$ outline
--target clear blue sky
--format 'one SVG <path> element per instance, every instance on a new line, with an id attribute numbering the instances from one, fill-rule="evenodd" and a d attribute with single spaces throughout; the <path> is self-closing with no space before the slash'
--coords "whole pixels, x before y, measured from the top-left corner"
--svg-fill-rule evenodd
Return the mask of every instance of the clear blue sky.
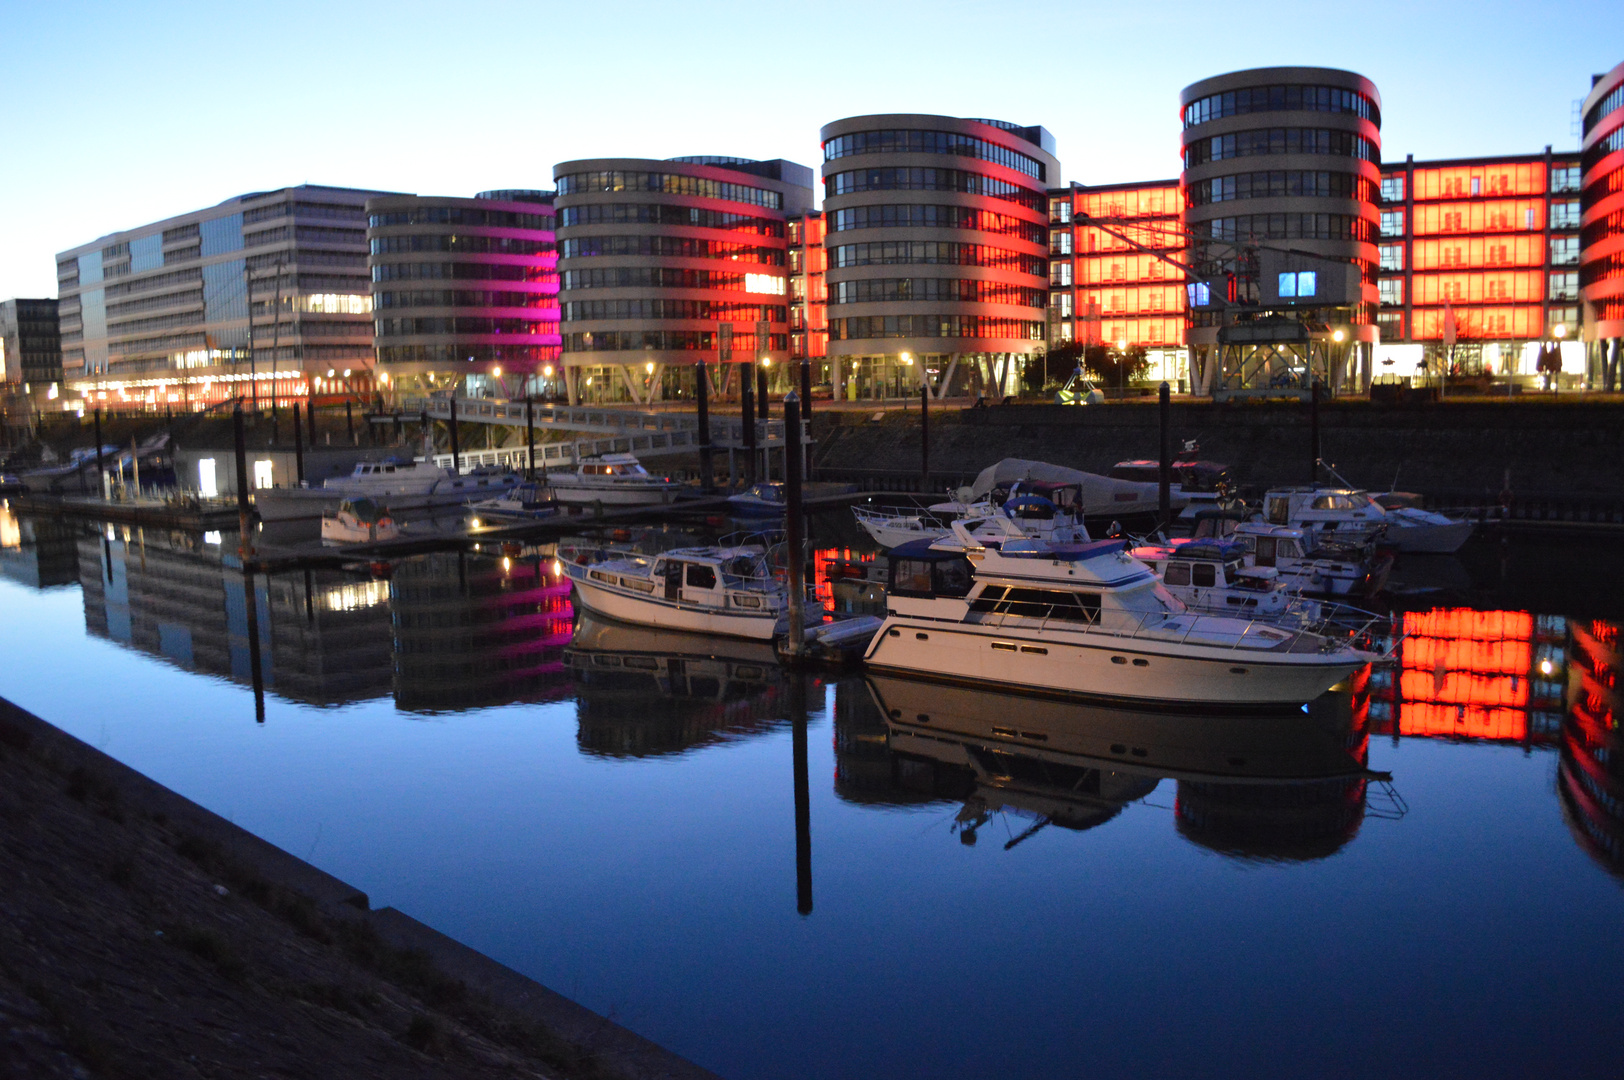
<path id="1" fill-rule="evenodd" d="M 0 297 L 55 294 L 54 253 L 106 234 L 254 190 L 307 182 L 459 196 L 494 187 L 550 187 L 553 163 L 583 156 L 719 153 L 817 164 L 819 126 L 861 112 L 919 111 L 1045 124 L 1056 136 L 1066 179 L 1099 184 L 1177 174 L 1177 93 L 1189 81 L 1244 67 L 1296 64 L 1342 67 L 1370 76 L 1384 96 L 1383 153 L 1389 158 L 1519 153 L 1576 146 L 1570 112 L 1596 74 L 1624 61 L 1624 3 L 1619 0 L 1334 2 L 943 2 L 688 3 L 290 0 L 274 4 L 0 0 Z"/>

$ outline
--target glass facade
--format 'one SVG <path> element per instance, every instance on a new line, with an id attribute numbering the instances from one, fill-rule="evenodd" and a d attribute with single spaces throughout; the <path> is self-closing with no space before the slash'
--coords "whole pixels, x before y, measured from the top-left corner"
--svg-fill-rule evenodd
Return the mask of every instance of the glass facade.
<path id="1" fill-rule="evenodd" d="M 1075 341 L 1089 345 L 1117 343 L 1150 348 L 1175 349 L 1184 345 L 1187 301 L 1184 270 L 1185 248 L 1183 221 L 1184 195 L 1177 181 L 1170 180 L 1137 186 L 1096 189 L 1075 186 L 1052 210 L 1053 231 L 1072 239 L 1069 256 L 1051 260 L 1052 343 Z M 1163 365 L 1157 374 L 1176 383 L 1183 376 L 1181 362 Z"/>
<path id="2" fill-rule="evenodd" d="M 1343 88 L 1324 86 L 1287 84 L 1251 87 L 1206 96 L 1187 105 L 1183 114 L 1184 127 L 1188 127 L 1229 116 L 1261 112 L 1284 111 L 1330 112 L 1349 113 L 1371 121 L 1380 127 L 1380 109 L 1372 99 L 1363 94 Z"/>
<path id="3" fill-rule="evenodd" d="M 1184 165 L 1187 170 L 1209 162 L 1242 157 L 1292 154 L 1338 156 L 1380 162 L 1379 146 L 1364 137 L 1340 130 L 1308 128 L 1270 128 L 1245 131 L 1199 139 L 1187 145 L 1184 151 Z"/>
<path id="4" fill-rule="evenodd" d="M 1042 209 L 1046 200 L 1043 194 L 1030 188 L 977 173 L 944 168 L 900 167 L 884 167 L 834 173 L 824 179 L 826 197 L 874 191 L 915 190 L 947 191 L 986 196 L 1034 209 Z"/>
<path id="5" fill-rule="evenodd" d="M 893 154 L 920 153 L 948 154 L 978 159 L 1009 168 L 1041 181 L 1047 180 L 1047 168 L 1043 162 L 997 143 L 962 133 L 925 130 L 877 130 L 840 135 L 824 143 L 825 161 L 834 160 L 850 156 L 879 153 Z"/>
<path id="6" fill-rule="evenodd" d="M 243 233 L 243 213 L 236 213 L 222 217 L 200 222 L 201 256 L 206 257 L 230 253 L 241 250 L 244 246 Z"/>
<path id="7" fill-rule="evenodd" d="M 696 196 L 783 210 L 783 195 L 779 192 L 747 185 L 676 173 L 611 170 L 571 173 L 555 177 L 559 196 L 606 192 L 654 192 L 663 194 Z"/>

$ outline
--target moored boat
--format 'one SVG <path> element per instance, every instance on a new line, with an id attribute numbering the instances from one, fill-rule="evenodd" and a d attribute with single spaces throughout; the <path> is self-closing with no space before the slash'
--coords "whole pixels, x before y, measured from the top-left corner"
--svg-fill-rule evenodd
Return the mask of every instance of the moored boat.
<path id="1" fill-rule="evenodd" d="M 683 485 L 668 478 L 650 475 L 634 455 L 627 453 L 612 453 L 581 459 L 574 471 L 549 472 L 547 482 L 559 502 L 578 505 L 659 505 L 671 503 Z"/>
<path id="2" fill-rule="evenodd" d="M 1321 539 L 1361 542 L 1372 540 L 1402 553 L 1452 554 L 1463 546 L 1476 527 L 1472 521 L 1452 518 L 1419 508 L 1414 497 L 1397 501 L 1391 510 L 1366 492 L 1352 488 L 1314 487 L 1271 488 L 1264 496 L 1261 519 L 1270 524 L 1294 527 Z"/>
<path id="3" fill-rule="evenodd" d="M 584 553 L 563 565 L 581 605 L 600 614 L 627 623 L 766 641 L 782 635 L 788 628 L 788 595 L 786 586 L 773 572 L 766 545 L 757 542 L 680 548 L 653 555 L 614 551 L 597 560 Z M 822 607 L 813 599 L 806 604 L 808 624 L 822 621 Z"/>
<path id="4" fill-rule="evenodd" d="M 787 511 L 786 489 L 784 483 L 776 481 L 757 483 L 744 491 L 728 496 L 729 513 L 741 517 L 783 517 Z"/>
<path id="5" fill-rule="evenodd" d="M 953 542 L 914 542 L 889 552 L 888 616 L 865 656 L 868 666 L 949 681 L 996 685 L 1029 691 L 1180 703 L 1264 704 L 1308 701 L 1373 659 L 1375 654 L 1353 647 L 1348 638 L 1271 625 L 1266 620 L 1193 613 L 1163 588 L 1150 569 L 1127 553 L 1123 540 L 1056 546 L 1031 540 L 1011 540 L 994 549 L 956 525 Z"/>
<path id="6" fill-rule="evenodd" d="M 1013 523 L 1022 535 L 1060 543 L 1081 543 L 1091 539 L 1077 515 L 1047 496 L 1028 493 L 1024 485 L 1017 483 L 1012 494 L 1000 507 L 991 502 L 938 504 L 924 510 L 913 508 L 853 506 L 853 512 L 860 526 L 884 549 L 921 539 L 944 539 L 951 536 L 953 521 L 961 521 L 978 539 L 1000 541 L 1010 534 L 1005 522 Z M 1051 490 L 1046 493 L 1065 500 L 1061 493 Z"/>
<path id="7" fill-rule="evenodd" d="M 530 520 L 550 516 L 559 512 L 559 508 L 549 489 L 534 483 L 523 483 L 493 497 L 468 503 L 468 510 L 478 517 L 515 520 Z"/>
<path id="8" fill-rule="evenodd" d="M 395 512 L 439 506 L 453 506 L 503 493 L 520 483 L 520 476 L 508 470 L 475 469 L 465 474 L 424 461 L 389 460 L 357 463 L 350 475 L 326 480 L 321 487 L 265 488 L 254 491 L 254 505 L 262 521 L 278 521 L 334 515 L 344 498 L 367 497 Z"/>
<path id="9" fill-rule="evenodd" d="M 321 537 L 324 544 L 345 545 L 396 539 L 400 536 L 401 529 L 386 510 L 365 496 L 343 499 L 335 514 L 322 517 Z"/>

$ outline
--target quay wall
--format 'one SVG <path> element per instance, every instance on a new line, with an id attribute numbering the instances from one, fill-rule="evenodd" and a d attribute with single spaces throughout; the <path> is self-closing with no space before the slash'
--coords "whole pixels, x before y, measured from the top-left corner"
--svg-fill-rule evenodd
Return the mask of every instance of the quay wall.
<path id="1" fill-rule="evenodd" d="M 1580 400 L 1526 401 L 1482 401 L 1390 406 L 1358 401 L 1321 402 L 1319 409 L 1321 457 L 1354 485 L 1374 490 L 1397 489 L 1418 492 L 1438 503 L 1498 502 L 1508 477 L 1514 498 L 1550 497 L 1596 503 L 1624 502 L 1624 404 Z M 1103 474 L 1117 461 L 1159 456 L 1159 408 L 1152 401 L 1095 406 L 1015 405 L 931 411 L 929 438 L 932 488 L 960 482 L 1003 457 L 1030 458 Z M 1287 402 L 1248 403 L 1175 402 L 1170 409 L 1174 453 L 1190 438 L 1199 441 L 1200 457 L 1229 464 L 1244 488 L 1308 481 L 1310 461 L 1310 406 Z M 920 418 L 917 404 L 912 409 L 870 412 L 814 410 L 815 463 L 820 479 L 858 482 L 920 477 Z"/>

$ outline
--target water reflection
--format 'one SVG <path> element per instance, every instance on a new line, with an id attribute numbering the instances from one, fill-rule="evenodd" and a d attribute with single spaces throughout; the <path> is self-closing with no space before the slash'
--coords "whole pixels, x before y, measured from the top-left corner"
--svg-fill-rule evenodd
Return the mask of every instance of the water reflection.
<path id="1" fill-rule="evenodd" d="M 60 520 L 16 516 L 5 501 L 0 501 L 0 577 L 33 588 L 42 589 L 74 584 L 78 579 L 77 527 Z"/>
<path id="2" fill-rule="evenodd" d="M 1619 731 L 1619 720 L 1624 714 L 1624 687 L 1619 686 L 1624 657 L 1620 650 L 1620 623 L 1596 620 L 1571 625 L 1572 706 L 1563 724 L 1557 786 L 1565 817 L 1579 845 L 1611 873 L 1624 879 L 1624 740 Z"/>
<path id="3" fill-rule="evenodd" d="M 789 681 L 770 644 L 627 625 L 582 610 L 566 658 L 575 685 L 580 747 L 586 753 L 616 757 L 639 757 L 682 753 L 699 747 L 766 732 L 782 726 L 788 712 L 787 694 Z"/>
<path id="4" fill-rule="evenodd" d="M 1127 804 L 1152 794 L 1165 778 L 1177 781 L 1176 821 L 1181 835 L 1226 854 L 1285 859 L 1327 856 L 1351 839 L 1362 821 L 1368 780 L 1368 710 L 1356 689 L 1330 693 L 1303 710 L 1204 715 L 1026 698 L 895 677 L 870 675 L 870 708 L 850 698 L 837 721 L 837 793 L 864 803 L 960 801 L 953 829 L 962 843 L 973 844 L 982 828 L 999 817 L 1019 819 L 1004 847 L 1011 848 L 1050 826 L 1077 832 L 1111 821 Z M 883 759 L 878 734 L 884 729 Z"/>

